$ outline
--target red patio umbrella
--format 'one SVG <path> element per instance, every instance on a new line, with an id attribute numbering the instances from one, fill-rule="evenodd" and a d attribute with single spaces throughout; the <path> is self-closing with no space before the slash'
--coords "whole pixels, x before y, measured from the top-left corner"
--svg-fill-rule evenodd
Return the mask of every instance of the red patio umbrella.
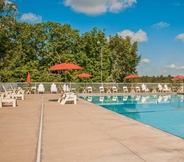
<path id="1" fill-rule="evenodd" d="M 184 76 L 180 75 L 178 75 L 174 77 L 171 79 L 173 81 L 182 80 L 182 87 L 183 85 Z M 183 91 L 183 90 L 182 89 L 182 91 Z"/>
<path id="2" fill-rule="evenodd" d="M 62 64 L 57 64 L 53 66 L 52 66 L 48 69 L 52 71 L 55 70 L 75 70 L 82 69 L 82 67 L 78 65 L 71 63 L 60 63 Z M 65 82 L 66 80 L 66 74 L 65 76 Z"/>
<path id="3" fill-rule="evenodd" d="M 126 75 L 125 79 L 135 79 L 140 77 L 136 74 L 131 74 L 127 76 Z M 135 92 L 133 86 L 133 82 L 132 85 L 131 90 L 132 88 L 131 92 Z"/>
<path id="4" fill-rule="evenodd" d="M 139 76 L 135 74 L 131 74 L 127 76 L 126 75 L 125 79 L 130 79 L 139 78 Z"/>
<path id="5" fill-rule="evenodd" d="M 177 80 L 184 79 L 184 76 L 180 75 L 178 75 L 174 77 L 170 80 L 176 81 L 174 80 Z"/>
<path id="6" fill-rule="evenodd" d="M 83 73 L 75 75 L 81 78 L 88 78 L 92 77 L 92 75 L 87 73 Z"/>
<path id="7" fill-rule="evenodd" d="M 49 70 L 67 70 L 72 69 L 70 70 L 77 69 L 82 69 L 82 67 L 72 63 L 60 63 L 62 64 L 57 64 L 53 66 L 50 67 Z"/>
<path id="8" fill-rule="evenodd" d="M 87 78 L 92 77 L 92 75 L 87 73 L 80 73 L 82 74 L 77 74 L 77 76 L 83 78 Z"/>
<path id="9" fill-rule="evenodd" d="M 29 72 L 28 71 L 27 78 L 27 83 L 30 84 L 31 82 L 31 77 Z"/>

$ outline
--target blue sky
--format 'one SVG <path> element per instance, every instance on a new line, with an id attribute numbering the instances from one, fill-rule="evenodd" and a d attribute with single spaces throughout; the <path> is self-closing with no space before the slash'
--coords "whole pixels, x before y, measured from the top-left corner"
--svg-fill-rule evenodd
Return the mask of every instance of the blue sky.
<path id="1" fill-rule="evenodd" d="M 178 75 L 184 75 L 184 21 L 183 17 L 184 13 L 184 0 L 16 0 L 15 2 L 18 6 L 18 10 L 21 15 L 17 18 L 21 21 L 24 21 L 29 23 L 44 22 L 49 21 L 58 22 L 63 24 L 69 23 L 73 29 L 78 29 L 81 34 L 88 32 L 97 26 L 101 30 L 105 29 L 106 36 L 113 35 L 117 33 L 123 37 L 127 36 L 131 36 L 133 41 L 138 41 L 138 54 L 142 56 L 141 61 L 137 67 L 138 73 L 141 77 L 146 75 L 150 76 L 171 75 L 173 76 Z"/>

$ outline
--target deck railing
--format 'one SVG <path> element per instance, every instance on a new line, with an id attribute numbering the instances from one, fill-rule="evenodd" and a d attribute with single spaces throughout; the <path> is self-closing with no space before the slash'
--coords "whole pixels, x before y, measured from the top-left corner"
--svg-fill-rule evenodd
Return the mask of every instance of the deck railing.
<path id="1" fill-rule="evenodd" d="M 135 86 L 139 86 L 141 89 L 141 86 L 143 83 L 83 83 L 69 82 L 67 83 L 69 88 L 69 89 L 79 93 L 82 92 L 82 88 L 85 87 L 91 86 L 93 90 L 94 93 L 98 93 L 100 92 L 99 88 L 102 84 L 104 88 L 110 88 L 114 86 L 118 87 L 117 88 L 117 92 L 122 93 L 123 93 L 123 86 L 127 86 L 129 93 L 131 89 L 137 87 Z M 21 87 L 21 88 L 26 90 L 29 87 L 34 87 L 38 88 L 38 85 L 41 83 L 43 84 L 45 88 L 45 92 L 43 93 L 50 93 L 50 89 L 51 85 L 53 82 L 33 82 L 30 85 L 25 82 L 19 82 L 15 83 L 11 82 L 12 83 L 0 83 L 0 91 L 2 92 L 3 90 L 1 85 L 3 84 L 6 88 L 7 89 L 11 89 L 11 85 L 16 88 Z M 163 86 L 166 84 L 172 91 L 176 91 L 181 88 L 182 85 L 183 87 L 183 83 L 177 83 L 178 82 L 174 83 L 144 83 L 145 84 L 148 89 L 152 92 L 152 90 L 156 89 L 157 91 L 158 87 L 158 84 L 160 84 Z M 66 83 L 62 82 L 54 82 L 56 85 L 57 87 L 62 86 Z"/>

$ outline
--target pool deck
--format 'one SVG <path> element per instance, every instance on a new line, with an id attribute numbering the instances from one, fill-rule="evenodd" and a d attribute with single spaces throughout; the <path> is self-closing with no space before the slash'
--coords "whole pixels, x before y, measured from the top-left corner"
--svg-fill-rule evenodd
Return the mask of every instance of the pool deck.
<path id="1" fill-rule="evenodd" d="M 158 162 L 184 162 L 184 139 L 177 137 L 154 128 L 143 124 L 88 102 L 78 98 L 77 105 L 71 104 L 60 105 L 57 101 L 59 94 L 26 94 L 25 100 L 18 100 L 18 106 L 14 108 L 11 106 L 7 106 L 0 109 L 0 162 L 36 162 L 37 154 L 37 148 L 40 120 L 40 115 L 43 101 L 44 112 L 41 156 L 41 162 Z"/>

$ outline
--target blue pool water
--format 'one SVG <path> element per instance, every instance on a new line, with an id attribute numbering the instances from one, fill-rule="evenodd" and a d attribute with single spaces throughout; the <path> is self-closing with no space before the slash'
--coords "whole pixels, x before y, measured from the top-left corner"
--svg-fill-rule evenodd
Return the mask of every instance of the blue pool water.
<path id="1" fill-rule="evenodd" d="M 113 96 L 81 96 L 81 98 L 110 110 L 128 117 L 138 121 L 154 127 L 172 134 L 179 137 L 184 138 L 184 95 L 172 94 L 162 94 L 156 95 L 151 94 L 147 95 L 135 95 Z"/>

